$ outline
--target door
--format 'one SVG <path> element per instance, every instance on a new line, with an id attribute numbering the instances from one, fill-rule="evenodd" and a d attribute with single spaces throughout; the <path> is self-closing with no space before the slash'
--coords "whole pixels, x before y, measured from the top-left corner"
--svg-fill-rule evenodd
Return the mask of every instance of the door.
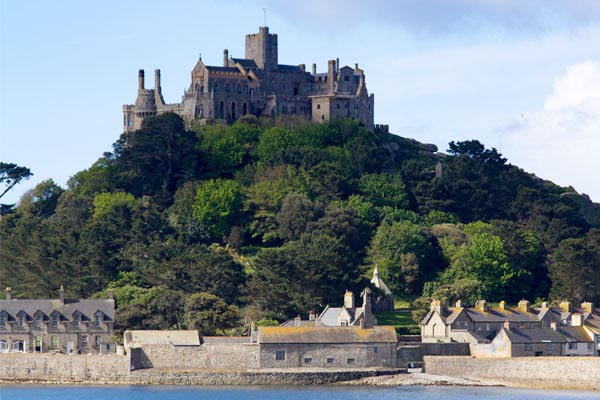
<path id="1" fill-rule="evenodd" d="M 67 353 L 72 353 L 73 351 L 73 341 L 67 341 L 66 345 L 66 349 Z"/>
<path id="2" fill-rule="evenodd" d="M 41 336 L 35 336 L 35 351 L 37 352 L 41 352 L 42 350 L 42 340 Z"/>

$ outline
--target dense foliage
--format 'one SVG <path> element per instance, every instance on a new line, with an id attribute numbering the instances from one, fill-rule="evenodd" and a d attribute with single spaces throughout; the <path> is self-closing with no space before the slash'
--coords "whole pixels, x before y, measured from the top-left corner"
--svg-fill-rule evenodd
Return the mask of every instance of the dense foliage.
<path id="1" fill-rule="evenodd" d="M 433 296 L 448 303 L 459 299 L 468 304 L 478 300 L 517 302 L 520 298 L 600 302 L 600 209 L 587 198 L 530 175 L 510 164 L 494 149 L 489 150 L 477 141 L 450 143 L 449 156 L 435 155 L 424 145 L 392 135 L 371 133 L 353 121 L 343 120 L 321 125 L 246 117 L 231 126 L 204 126 L 186 130 L 178 115 L 166 114 L 147 120 L 139 131 L 121 136 L 111 153 L 107 153 L 89 168 L 74 175 L 64 189 L 47 180 L 25 195 L 14 210 L 0 218 L 2 285 L 12 287 L 15 297 L 54 297 L 62 284 L 70 297 L 106 296 L 110 288 L 115 294 L 120 328 L 196 328 L 205 334 L 240 332 L 252 319 L 267 324 L 339 302 L 345 289 L 360 293 L 375 265 L 396 296 L 415 300 L 415 307 L 422 307 Z"/>

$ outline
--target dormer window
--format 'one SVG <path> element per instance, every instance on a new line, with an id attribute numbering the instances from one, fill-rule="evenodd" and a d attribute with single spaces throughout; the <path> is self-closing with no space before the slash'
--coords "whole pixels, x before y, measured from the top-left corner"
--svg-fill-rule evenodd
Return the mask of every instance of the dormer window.
<path id="1" fill-rule="evenodd" d="M 5 313 L 3 312 L 1 313 L 0 314 L 0 328 L 4 328 L 6 324 L 7 319 Z"/>
<path id="2" fill-rule="evenodd" d="M 80 325 L 80 316 L 78 314 L 74 314 L 76 315 L 73 315 L 72 324 L 74 328 L 78 328 Z"/>
<path id="3" fill-rule="evenodd" d="M 24 326 L 25 322 L 25 317 L 23 313 L 20 313 L 17 318 L 17 322 L 18 326 L 22 328 Z"/>
<path id="4" fill-rule="evenodd" d="M 96 327 L 100 327 L 102 323 L 103 319 L 103 317 L 101 313 L 97 313 L 96 315 L 95 313 L 95 325 Z"/>
<path id="5" fill-rule="evenodd" d="M 51 316 L 51 326 L 52 328 L 56 328 L 58 325 L 58 316 L 56 313 Z"/>
<path id="6" fill-rule="evenodd" d="M 36 328 L 40 328 L 41 326 L 42 321 L 42 317 L 41 313 L 37 313 L 34 318 L 34 324 Z"/>

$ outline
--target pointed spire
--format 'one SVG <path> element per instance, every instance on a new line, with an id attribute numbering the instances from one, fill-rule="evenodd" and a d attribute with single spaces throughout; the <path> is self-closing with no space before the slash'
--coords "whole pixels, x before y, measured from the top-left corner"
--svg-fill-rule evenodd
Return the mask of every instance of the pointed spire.
<path id="1" fill-rule="evenodd" d="M 379 276 L 378 267 L 376 266 L 373 273 L 373 278 L 375 279 L 379 279 Z"/>

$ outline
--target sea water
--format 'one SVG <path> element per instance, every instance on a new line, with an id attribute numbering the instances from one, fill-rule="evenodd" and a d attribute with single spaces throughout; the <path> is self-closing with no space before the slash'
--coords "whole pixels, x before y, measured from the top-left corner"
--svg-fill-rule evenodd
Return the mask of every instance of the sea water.
<path id="1" fill-rule="evenodd" d="M 233 400 L 237 399 L 260 400 L 394 400 L 402 399 L 413 400 L 468 400 L 473 399 L 496 400 L 558 400 L 581 399 L 600 399 L 600 392 L 520 389 L 493 387 L 446 387 L 442 386 L 368 387 L 346 386 L 295 386 L 291 387 L 251 386 L 236 387 L 228 386 L 69 386 L 39 386 L 24 385 L 20 386 L 0 386 L 0 400 L 160 400 Z"/>

